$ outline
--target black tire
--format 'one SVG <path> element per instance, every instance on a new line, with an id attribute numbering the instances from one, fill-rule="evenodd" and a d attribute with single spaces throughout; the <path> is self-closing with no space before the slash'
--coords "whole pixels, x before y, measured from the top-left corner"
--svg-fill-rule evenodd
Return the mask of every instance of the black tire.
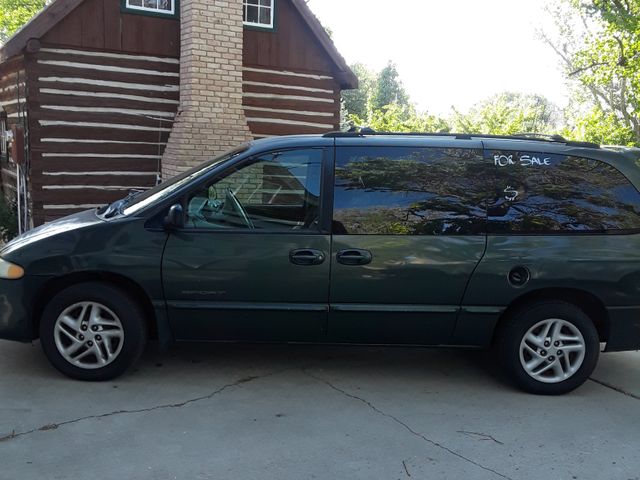
<path id="1" fill-rule="evenodd" d="M 77 284 L 65 289 L 53 297 L 45 307 L 40 324 L 40 341 L 45 354 L 54 367 L 64 374 L 75 379 L 89 381 L 103 381 L 112 379 L 122 374 L 138 360 L 144 350 L 147 339 L 147 327 L 144 314 L 139 305 L 129 296 L 116 287 L 106 283 L 96 281 Z M 103 367 L 90 369 L 74 365 L 61 354 L 56 345 L 55 334 L 55 325 L 60 315 L 68 308 L 82 302 L 95 302 L 104 306 L 116 315 L 122 327 L 123 337 L 119 351 L 114 360 Z"/>
<path id="2" fill-rule="evenodd" d="M 535 394 L 550 395 L 558 395 L 568 393 L 583 384 L 589 377 L 593 371 L 598 361 L 600 347 L 599 336 L 592 320 L 578 307 L 570 303 L 559 301 L 540 301 L 524 306 L 505 319 L 498 332 L 496 344 L 498 354 L 503 367 L 512 380 L 524 391 Z M 520 350 L 522 341 L 526 333 L 540 322 L 550 319 L 560 319 L 571 324 L 581 333 L 584 340 L 584 356 L 582 363 L 572 375 L 565 379 L 554 383 L 547 383 L 535 378 L 527 372 L 521 361 Z M 544 351 L 547 355 L 553 355 L 553 352 Z M 552 357 L 559 361 L 561 357 Z M 551 350 L 557 347 L 549 346 Z"/>

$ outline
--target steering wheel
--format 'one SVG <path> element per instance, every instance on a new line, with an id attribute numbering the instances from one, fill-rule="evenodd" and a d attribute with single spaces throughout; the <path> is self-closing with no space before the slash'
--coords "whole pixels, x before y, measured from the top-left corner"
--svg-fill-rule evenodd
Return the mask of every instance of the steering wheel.
<path id="1" fill-rule="evenodd" d="M 246 211 L 237 198 L 231 189 L 232 188 L 227 188 L 226 193 L 227 200 L 231 203 L 233 209 L 240 217 L 244 222 L 249 229 L 256 229 L 252 221 L 248 216 Z"/>

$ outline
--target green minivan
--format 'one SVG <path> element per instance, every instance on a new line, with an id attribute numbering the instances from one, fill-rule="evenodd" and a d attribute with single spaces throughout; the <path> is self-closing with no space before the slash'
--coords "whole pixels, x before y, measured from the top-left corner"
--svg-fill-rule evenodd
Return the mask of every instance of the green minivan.
<path id="1" fill-rule="evenodd" d="M 272 138 L 251 142 L 154 187 L 98 209 L 82 212 L 34 229 L 10 242 L 0 252 L 0 338 L 30 342 L 39 337 L 48 360 L 65 375 L 81 380 L 106 380 L 121 374 L 138 359 L 148 338 L 156 338 L 163 347 L 175 341 L 230 341 L 483 347 L 492 346 L 514 382 L 529 393 L 558 394 L 574 390 L 590 376 L 601 352 L 640 349 L 640 151 L 567 141 L 560 137 L 505 137 L 453 134 L 380 134 L 365 129 L 359 132 Z"/>

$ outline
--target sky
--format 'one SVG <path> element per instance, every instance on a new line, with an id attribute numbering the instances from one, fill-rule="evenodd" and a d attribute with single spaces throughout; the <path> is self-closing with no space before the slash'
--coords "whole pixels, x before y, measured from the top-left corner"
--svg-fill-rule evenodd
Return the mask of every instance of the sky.
<path id="1" fill-rule="evenodd" d="M 308 4 L 324 26 L 332 30 L 334 43 L 349 64 L 359 62 L 379 71 L 390 60 L 396 63 L 401 78 L 413 102 L 422 110 L 441 115 L 450 114 L 452 105 L 463 112 L 477 102 L 502 91 L 511 91 L 541 94 L 562 107 L 568 102 L 568 91 L 555 53 L 540 40 L 536 32 L 550 28 L 553 22 L 543 10 L 544 0 L 309 0 Z"/>

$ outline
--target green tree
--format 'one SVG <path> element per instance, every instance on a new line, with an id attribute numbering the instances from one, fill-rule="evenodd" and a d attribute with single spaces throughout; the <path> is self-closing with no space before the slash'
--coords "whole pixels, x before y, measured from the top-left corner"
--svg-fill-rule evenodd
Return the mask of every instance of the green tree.
<path id="1" fill-rule="evenodd" d="M 379 111 L 389 105 L 397 105 L 401 107 L 403 118 L 408 118 L 411 114 L 412 104 L 399 76 L 396 66 L 390 61 L 387 66 L 379 72 L 374 72 L 361 63 L 351 65 L 352 70 L 359 79 L 359 88 L 355 90 L 347 90 L 343 92 L 343 101 L 347 115 L 354 115 L 368 122 L 373 112 Z"/>
<path id="2" fill-rule="evenodd" d="M 372 92 L 371 99 L 371 105 L 374 110 L 379 110 L 388 105 L 395 104 L 408 109 L 410 106 L 409 97 L 401 81 L 395 64 L 389 61 L 387 65 L 378 75 Z"/>
<path id="3" fill-rule="evenodd" d="M 26 23 L 50 1 L 47 0 L 0 0 L 0 43 L 4 43 L 11 35 Z"/>
<path id="4" fill-rule="evenodd" d="M 542 32 L 542 38 L 555 51 L 562 63 L 568 79 L 572 81 L 575 88 L 576 103 L 583 108 L 576 108 L 571 121 L 570 133 L 580 138 L 593 139 L 606 143 L 640 144 L 640 0 L 561 0 L 548 9 L 556 23 L 555 31 Z"/>
<path id="5" fill-rule="evenodd" d="M 353 126 L 368 126 L 378 131 L 415 132 L 426 132 L 449 131 L 449 125 L 444 119 L 425 113 L 419 113 L 410 101 L 407 93 L 403 86 L 395 66 L 390 62 L 385 68 L 377 73 L 368 69 L 365 65 L 358 63 L 354 64 L 350 67 L 359 79 L 359 89 L 344 91 L 343 96 L 341 115 L 341 129 L 347 129 Z"/>
<path id="6" fill-rule="evenodd" d="M 493 96 L 475 105 L 466 113 L 462 113 L 454 109 L 453 120 L 453 128 L 456 132 L 465 133 L 491 134 L 502 135 L 511 135 L 519 133 L 557 133 L 561 116 L 560 109 L 547 99 L 539 95 L 528 95 L 519 93 L 505 92 Z"/>
<path id="7" fill-rule="evenodd" d="M 369 107 L 369 99 L 371 98 L 373 90 L 377 82 L 376 74 L 370 70 L 363 64 L 358 63 L 349 66 L 358 79 L 359 85 L 359 89 L 347 90 L 342 92 L 343 103 L 346 110 L 347 115 L 356 115 L 360 118 L 366 118 Z"/>

